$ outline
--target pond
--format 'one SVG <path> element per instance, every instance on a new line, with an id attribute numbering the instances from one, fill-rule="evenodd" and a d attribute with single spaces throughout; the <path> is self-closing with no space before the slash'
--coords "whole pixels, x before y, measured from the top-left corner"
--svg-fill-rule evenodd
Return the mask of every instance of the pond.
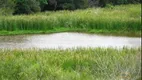
<path id="1" fill-rule="evenodd" d="M 77 33 L 68 32 L 64 32 L 64 33 L 45 34 L 29 35 L 23 35 L 7 36 L 0 36 L 0 48 L 8 49 L 23 48 L 21 49 L 30 48 L 37 48 L 42 49 L 46 48 L 49 49 L 53 48 L 55 49 L 59 48 L 64 49 L 68 48 L 87 47 L 87 48 L 90 47 L 94 48 L 97 47 L 103 47 L 107 48 L 108 47 L 119 48 L 123 48 L 124 46 L 131 47 L 141 47 L 141 38 L 139 37 L 127 37 L 111 36 L 106 36 L 93 34 Z"/>

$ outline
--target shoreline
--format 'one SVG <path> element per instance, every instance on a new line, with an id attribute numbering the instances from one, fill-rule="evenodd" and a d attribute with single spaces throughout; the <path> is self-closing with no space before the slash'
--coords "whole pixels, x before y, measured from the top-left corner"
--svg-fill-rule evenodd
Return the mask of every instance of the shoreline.
<path id="1" fill-rule="evenodd" d="M 130 32 L 126 31 L 128 32 L 124 31 L 114 31 L 100 30 L 88 30 L 74 29 L 75 30 L 69 29 L 62 29 L 60 30 L 53 30 L 43 31 L 31 30 L 27 30 L 23 31 L 25 30 L 19 31 L 0 31 L 0 36 L 4 36 L 15 35 L 24 35 L 39 34 L 51 34 L 55 33 L 70 32 L 74 32 L 77 33 L 75 32 L 79 33 L 94 34 L 102 35 L 111 36 L 118 36 L 133 37 L 141 37 L 141 31 L 137 32 Z"/>

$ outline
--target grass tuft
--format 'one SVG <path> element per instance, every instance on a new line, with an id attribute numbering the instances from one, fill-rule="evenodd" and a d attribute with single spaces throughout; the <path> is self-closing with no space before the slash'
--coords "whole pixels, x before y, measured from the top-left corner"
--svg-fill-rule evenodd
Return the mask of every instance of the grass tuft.
<path id="1" fill-rule="evenodd" d="M 17 32 L 19 31 L 27 33 L 30 31 L 34 33 L 35 32 L 39 33 L 39 31 L 46 32 L 54 31 L 55 32 L 61 32 L 63 28 L 66 31 L 74 31 L 79 30 L 83 32 L 89 32 L 98 33 L 98 31 L 102 31 L 102 33 L 107 33 L 108 31 L 111 33 L 124 33 L 124 35 L 127 34 L 135 34 L 135 36 L 140 36 L 141 32 L 141 5 L 139 4 L 135 4 L 133 5 L 126 5 L 116 6 L 112 9 L 113 8 L 93 8 L 84 10 L 68 11 L 64 10 L 66 11 L 48 12 L 40 13 L 29 15 L 25 15 L 7 16 L 0 16 L 0 33 L 4 32 L 2 31 L 11 32 Z"/>
<path id="2" fill-rule="evenodd" d="M 80 48 L 76 49 L 56 50 L 31 49 L 27 50 L 16 50 L 18 49 L 12 50 L 1 49 L 0 52 L 0 80 L 50 80 L 135 80 L 140 79 L 141 75 L 141 49 L 139 48 L 135 48 L 129 49 L 131 48 L 125 48 L 118 50 L 119 49 L 105 48 Z"/>

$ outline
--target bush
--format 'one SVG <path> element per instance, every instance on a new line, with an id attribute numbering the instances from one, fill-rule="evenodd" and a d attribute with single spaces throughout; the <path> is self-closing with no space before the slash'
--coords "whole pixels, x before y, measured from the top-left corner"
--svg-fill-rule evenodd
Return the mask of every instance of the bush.
<path id="1" fill-rule="evenodd" d="M 140 0 L 99 0 L 99 5 L 107 6 L 105 5 L 108 4 L 119 5 L 122 4 L 129 4 L 140 3 Z"/>
<path id="2" fill-rule="evenodd" d="M 57 0 L 58 4 L 57 8 L 58 7 L 57 9 L 67 9 L 71 10 L 78 9 L 83 9 L 88 7 L 88 0 Z"/>
<path id="3" fill-rule="evenodd" d="M 73 0 L 58 0 L 57 3 L 58 1 L 57 9 L 60 9 L 58 10 L 63 9 L 67 9 L 71 10 L 75 9 L 75 4 L 74 6 Z"/>
<path id="4" fill-rule="evenodd" d="M 72 3 L 67 3 L 63 4 L 63 9 L 75 10 L 73 9 L 75 9 L 75 5 Z"/>
<path id="5" fill-rule="evenodd" d="M 30 14 L 36 12 L 40 12 L 40 10 L 41 10 L 39 1 L 33 0 L 17 0 L 16 7 L 15 6 L 16 9 L 15 14 Z"/>
<path id="6" fill-rule="evenodd" d="M 16 5 L 15 2 L 15 0 L 0 0 L 0 15 L 9 15 L 13 14 L 15 5 Z"/>
<path id="7" fill-rule="evenodd" d="M 122 4 L 126 4 L 141 3 L 141 1 L 139 0 L 0 0 L 0 15 L 10 15 L 14 13 L 15 14 L 29 14 L 41 11 L 52 10 L 58 9 L 60 10 L 65 9 L 65 10 L 69 9 L 67 10 L 83 9 L 85 8 L 97 6 L 101 7 L 105 7 L 108 6 L 106 7 L 110 6 L 106 4 L 118 5 Z"/>
<path id="8" fill-rule="evenodd" d="M 123 4 L 127 4 L 140 3 L 140 0 L 54 0 L 54 2 L 58 2 L 57 9 L 67 9 L 71 10 L 78 9 L 84 9 L 85 8 L 97 6 L 101 7 L 105 7 L 108 5 L 106 4 L 118 5 Z M 48 8 L 49 7 L 45 8 L 48 9 Z M 53 5 L 52 7 L 54 7 Z M 49 4 L 50 6 L 50 3 Z"/>
<path id="9" fill-rule="evenodd" d="M 74 2 L 76 9 L 81 8 L 81 9 L 89 7 L 88 6 L 88 0 L 74 0 Z"/>
<path id="10" fill-rule="evenodd" d="M 43 12 L 45 6 L 48 5 L 48 0 L 38 0 L 39 4 L 40 2 L 40 7 Z"/>
<path id="11" fill-rule="evenodd" d="M 87 0 L 90 2 L 89 6 L 93 4 L 93 6 L 97 6 L 104 7 L 108 4 L 118 5 L 123 4 L 131 4 L 140 3 L 140 0 Z M 92 3 L 91 4 L 91 2 L 92 2 Z"/>

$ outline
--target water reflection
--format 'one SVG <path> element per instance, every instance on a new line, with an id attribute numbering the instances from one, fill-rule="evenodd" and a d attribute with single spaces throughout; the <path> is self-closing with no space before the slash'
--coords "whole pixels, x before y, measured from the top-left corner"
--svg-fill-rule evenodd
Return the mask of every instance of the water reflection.
<path id="1" fill-rule="evenodd" d="M 140 47 L 141 45 L 141 38 L 122 37 L 109 36 L 95 35 L 86 34 L 80 33 L 69 33 L 65 32 L 67 33 L 57 33 L 53 34 L 39 35 L 26 35 L 10 36 L 0 36 L 0 48 L 34 48 L 32 47 L 37 48 L 66 48 L 83 47 L 116 47 L 121 48 L 125 46 L 132 47 Z"/>

